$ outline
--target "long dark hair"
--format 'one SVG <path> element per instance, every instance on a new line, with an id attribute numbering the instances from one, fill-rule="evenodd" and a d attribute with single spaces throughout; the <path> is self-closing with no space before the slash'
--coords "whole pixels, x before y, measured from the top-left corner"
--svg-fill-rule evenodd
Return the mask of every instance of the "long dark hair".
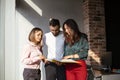
<path id="1" fill-rule="evenodd" d="M 63 30 L 65 38 L 66 43 L 67 43 L 71 45 L 72 45 L 76 42 L 79 41 L 81 34 L 80 30 L 79 32 L 78 24 L 74 21 L 76 20 L 71 19 L 67 19 L 63 24 Z M 74 34 L 75 35 L 69 36 L 67 35 L 69 34 L 66 34 L 64 26 L 65 24 L 71 29 L 73 30 Z M 69 38 L 72 37 L 72 39 Z"/>

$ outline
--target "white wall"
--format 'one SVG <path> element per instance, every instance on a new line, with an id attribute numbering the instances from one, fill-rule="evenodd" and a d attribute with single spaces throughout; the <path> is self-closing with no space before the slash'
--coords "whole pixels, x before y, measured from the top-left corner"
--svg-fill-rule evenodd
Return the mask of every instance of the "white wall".
<path id="1" fill-rule="evenodd" d="M 61 24 L 62 27 L 62 24 L 66 19 L 71 18 L 75 19 L 80 27 L 81 31 L 83 31 L 83 21 L 82 6 L 82 0 L 21 0 L 18 5 L 17 7 L 17 11 L 30 23 L 34 26 L 38 26 L 42 28 L 45 31 L 43 32 L 47 32 L 49 31 L 48 26 L 48 21 L 50 17 L 57 18 L 60 20 Z"/>
<path id="2" fill-rule="evenodd" d="M 4 9 L 5 5 L 5 2 L 1 0 L 0 1 L 0 80 L 4 80 L 4 75 L 5 77 L 4 72 L 5 74 L 4 69 L 5 71 L 4 67 L 5 69 L 5 65 L 4 61 L 5 57 L 4 53 L 5 51 L 4 52 L 5 44 L 4 46 L 5 41 L 4 36 L 5 35 L 4 32 L 4 27 L 5 23 L 4 25 L 5 21 L 4 23 L 5 18 L 4 20 L 5 16 L 5 13 L 4 15 L 5 11 Z"/>
<path id="3" fill-rule="evenodd" d="M 17 65 L 15 61 L 16 57 L 15 58 L 16 54 L 16 46 L 15 48 L 16 44 L 15 46 L 16 42 L 16 36 L 15 38 L 16 34 L 15 19 L 15 0 L 7 1 L 9 0 L 5 1 L 7 0 L 0 0 L 0 80 L 16 80 L 15 77 L 16 79 L 15 72 L 16 74 L 15 70 L 16 72 L 15 66 Z"/>

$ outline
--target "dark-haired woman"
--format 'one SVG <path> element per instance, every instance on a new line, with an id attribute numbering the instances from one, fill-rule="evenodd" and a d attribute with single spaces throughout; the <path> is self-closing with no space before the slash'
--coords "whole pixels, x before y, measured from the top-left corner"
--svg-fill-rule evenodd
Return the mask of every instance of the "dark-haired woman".
<path id="1" fill-rule="evenodd" d="M 87 59 L 89 47 L 88 42 L 86 38 L 79 30 L 77 23 L 76 24 L 75 20 L 71 19 L 66 20 L 63 24 L 63 30 L 65 38 L 65 45 L 64 52 L 65 50 L 64 59 L 72 59 L 77 61 L 80 63 L 70 63 L 65 65 L 66 69 L 66 79 L 69 80 L 86 80 L 87 78 L 87 70 L 85 60 Z"/>

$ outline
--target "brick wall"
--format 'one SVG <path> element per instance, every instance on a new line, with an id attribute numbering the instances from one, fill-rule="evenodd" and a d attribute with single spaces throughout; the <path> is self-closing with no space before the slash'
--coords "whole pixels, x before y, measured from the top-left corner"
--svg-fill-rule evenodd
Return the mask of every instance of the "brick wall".
<path id="1" fill-rule="evenodd" d="M 104 0 L 84 0 L 83 3 L 83 7 L 84 23 L 84 30 L 86 31 L 84 31 L 88 36 L 89 43 L 90 47 L 89 54 L 89 60 L 90 60 L 92 65 L 96 65 L 100 66 L 101 64 L 101 58 L 105 53 L 106 55 L 106 40 L 105 25 L 105 16 L 104 11 L 105 13 L 104 8 Z"/>

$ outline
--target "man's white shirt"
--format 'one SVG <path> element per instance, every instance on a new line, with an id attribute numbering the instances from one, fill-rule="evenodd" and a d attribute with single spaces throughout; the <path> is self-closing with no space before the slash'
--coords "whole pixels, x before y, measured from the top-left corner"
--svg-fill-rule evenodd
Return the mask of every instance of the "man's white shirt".
<path id="1" fill-rule="evenodd" d="M 58 36 L 54 36 L 51 32 L 47 33 L 46 33 L 43 38 L 43 45 L 46 45 L 48 49 L 47 59 L 52 59 L 61 60 L 63 58 L 64 50 L 64 40 L 65 40 L 64 36 L 62 32 L 60 32 Z"/>

